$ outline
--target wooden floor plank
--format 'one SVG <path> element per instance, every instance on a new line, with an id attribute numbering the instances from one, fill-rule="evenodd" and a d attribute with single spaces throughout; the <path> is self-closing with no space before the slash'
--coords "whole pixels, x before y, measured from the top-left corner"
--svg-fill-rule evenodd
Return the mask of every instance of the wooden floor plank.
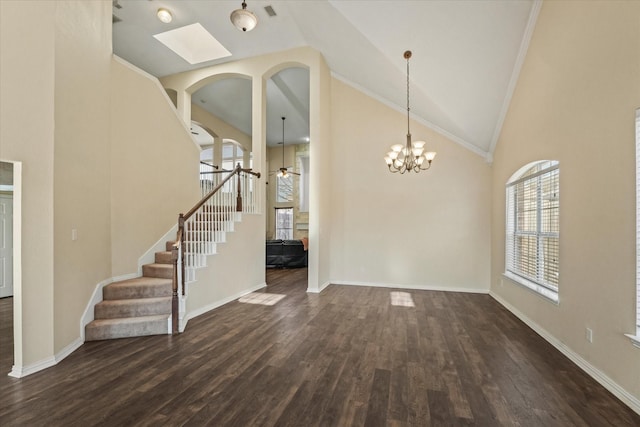
<path id="1" fill-rule="evenodd" d="M 177 336 L 156 336 L 86 343 L 56 366 L 22 379 L 0 376 L 0 426 L 209 426 L 452 426 L 639 426 L 640 418 L 525 325 L 487 295 L 407 290 L 416 307 L 391 305 L 391 289 L 331 285 L 320 294 L 306 294 L 306 269 L 267 270 L 267 289 L 260 291 L 286 296 L 272 307 L 235 301 L 189 321 L 186 332 Z M 8 374 L 12 364 L 12 298 L 0 299 L 0 370 Z"/>

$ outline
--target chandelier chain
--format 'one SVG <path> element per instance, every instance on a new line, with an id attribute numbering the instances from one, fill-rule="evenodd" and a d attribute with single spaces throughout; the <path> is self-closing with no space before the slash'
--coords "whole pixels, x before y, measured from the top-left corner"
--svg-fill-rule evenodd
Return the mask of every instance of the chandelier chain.
<path id="1" fill-rule="evenodd" d="M 409 71 L 409 58 L 407 58 L 407 77 L 406 81 L 407 89 L 407 124 L 408 134 L 410 134 L 410 105 L 409 88 L 410 84 Z"/>

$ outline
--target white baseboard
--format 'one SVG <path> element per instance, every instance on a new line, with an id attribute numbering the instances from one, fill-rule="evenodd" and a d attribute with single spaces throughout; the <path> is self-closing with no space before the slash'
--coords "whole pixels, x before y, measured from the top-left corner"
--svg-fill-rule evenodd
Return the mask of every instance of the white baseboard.
<path id="1" fill-rule="evenodd" d="M 334 283 L 335 282 L 327 281 L 318 288 L 307 288 L 307 292 L 310 293 L 315 293 L 319 294 L 320 293 L 327 287 L 332 283 Z"/>
<path id="2" fill-rule="evenodd" d="M 522 321 L 539 335 L 552 345 L 580 368 L 619 399 L 637 413 L 640 414 L 640 400 L 627 391 L 609 377 L 555 337 L 497 294 L 490 292 L 489 295 Z"/>
<path id="3" fill-rule="evenodd" d="M 7 375 L 17 378 L 22 378 L 55 365 L 65 358 L 81 346 L 84 342 L 83 338 L 78 338 L 72 342 L 55 355 L 26 366 L 13 365 L 11 372 Z"/>
<path id="4" fill-rule="evenodd" d="M 175 240 L 177 233 L 178 227 L 177 223 L 168 231 L 138 259 L 138 275 L 142 277 L 142 266 L 146 264 L 150 264 L 155 262 L 155 252 L 162 252 L 166 250 L 166 242 Z"/>
<path id="5" fill-rule="evenodd" d="M 22 378 L 50 367 L 55 365 L 57 362 L 54 355 L 53 356 L 25 366 L 13 365 L 11 371 L 8 375 L 15 378 Z"/>
<path id="6" fill-rule="evenodd" d="M 455 292 L 487 294 L 489 293 L 489 289 L 468 288 L 462 287 L 454 287 L 438 285 L 405 285 L 389 283 L 360 282 L 350 281 L 334 281 L 336 280 L 330 282 L 337 285 L 358 286 L 378 287 L 399 289 L 420 290 L 434 291 Z"/>
<path id="7" fill-rule="evenodd" d="M 131 273 L 106 279 L 98 283 L 94 289 L 91 297 L 86 306 L 80 321 L 80 340 L 84 343 L 85 335 L 85 328 L 87 324 L 94 320 L 94 306 L 102 301 L 102 291 L 105 286 L 114 282 L 141 277 L 136 273 Z"/>
<path id="8" fill-rule="evenodd" d="M 184 317 L 180 323 L 180 332 L 184 331 L 189 320 L 206 313 L 212 310 L 235 300 L 245 295 L 255 291 L 267 287 L 266 283 L 262 283 L 252 287 L 218 301 L 215 302 L 188 313 L 186 313 Z"/>
<path id="9" fill-rule="evenodd" d="M 78 338 L 64 348 L 54 356 L 55 362 L 57 364 L 72 353 L 81 346 L 82 346 L 84 342 L 84 337 Z"/>

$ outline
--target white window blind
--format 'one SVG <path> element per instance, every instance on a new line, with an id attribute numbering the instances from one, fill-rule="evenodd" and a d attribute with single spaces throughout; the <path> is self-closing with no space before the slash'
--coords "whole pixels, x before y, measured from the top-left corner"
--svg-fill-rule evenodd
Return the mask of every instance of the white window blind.
<path id="1" fill-rule="evenodd" d="M 556 301 L 558 301 L 559 269 L 559 166 L 557 161 L 544 161 L 531 164 L 524 168 L 507 183 L 506 194 L 506 221 L 505 274 L 516 281 Z"/>
<path id="2" fill-rule="evenodd" d="M 637 210 L 636 219 L 636 285 L 636 336 L 640 337 L 640 108 L 636 112 L 636 208 Z"/>

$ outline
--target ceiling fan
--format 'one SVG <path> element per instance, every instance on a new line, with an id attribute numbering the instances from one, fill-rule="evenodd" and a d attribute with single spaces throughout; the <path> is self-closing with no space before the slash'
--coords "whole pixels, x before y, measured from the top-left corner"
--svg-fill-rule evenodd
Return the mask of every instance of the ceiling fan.
<path id="1" fill-rule="evenodd" d="M 285 178 L 289 176 L 290 175 L 295 175 L 300 176 L 300 173 L 290 171 L 284 166 L 285 162 L 285 151 L 284 144 L 285 146 L 284 139 L 284 129 L 285 117 L 282 117 L 282 167 L 277 170 L 279 171 L 273 171 L 269 174 L 273 174 L 276 173 L 276 176 Z"/>

